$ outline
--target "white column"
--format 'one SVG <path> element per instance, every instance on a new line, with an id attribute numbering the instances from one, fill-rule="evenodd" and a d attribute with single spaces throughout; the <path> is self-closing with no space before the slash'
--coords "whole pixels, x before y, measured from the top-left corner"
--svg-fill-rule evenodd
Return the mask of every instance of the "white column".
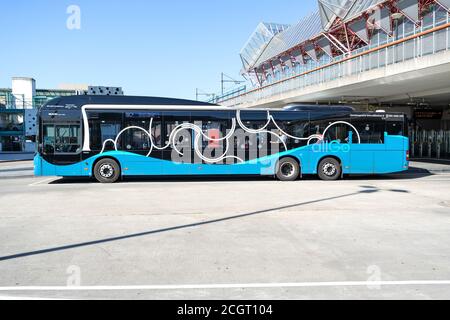
<path id="1" fill-rule="evenodd" d="M 12 80 L 12 94 L 15 100 L 15 107 L 18 109 L 31 109 L 33 106 L 33 99 L 36 94 L 36 83 L 33 78 L 21 77 L 14 77 Z"/>

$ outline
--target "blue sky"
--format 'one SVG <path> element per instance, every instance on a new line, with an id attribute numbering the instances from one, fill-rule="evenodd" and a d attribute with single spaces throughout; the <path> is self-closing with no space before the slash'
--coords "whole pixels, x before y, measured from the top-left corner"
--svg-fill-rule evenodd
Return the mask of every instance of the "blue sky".
<path id="1" fill-rule="evenodd" d="M 220 88 L 220 73 L 224 72 L 238 79 L 241 65 L 238 53 L 260 21 L 287 23 L 293 23 L 317 8 L 316 0 L 191 0 L 71 0 L 16 0 L 3 2 L 0 23 L 0 33 L 3 43 L 0 53 L 0 87 L 10 87 L 12 76 L 33 76 L 39 88 L 55 88 L 61 83 L 83 83 L 95 85 L 122 86 L 127 94 L 163 96 L 186 98 L 194 98 L 197 87 L 207 92 L 218 92 Z M 81 30 L 70 30 L 65 27 L 68 16 L 66 12 L 68 5 L 78 5 L 81 10 Z"/>

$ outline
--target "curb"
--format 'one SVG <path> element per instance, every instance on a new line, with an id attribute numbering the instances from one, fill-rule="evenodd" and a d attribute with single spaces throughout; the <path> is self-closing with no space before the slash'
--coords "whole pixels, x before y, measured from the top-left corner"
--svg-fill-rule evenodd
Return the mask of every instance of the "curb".
<path id="1" fill-rule="evenodd" d="M 4 180 L 17 180 L 27 178 L 32 178 L 36 177 L 33 175 L 24 175 L 22 176 L 2 176 L 1 179 Z"/>
<path id="2" fill-rule="evenodd" d="M 28 162 L 33 161 L 33 159 L 28 159 L 30 160 L 0 160 L 0 164 L 13 163 Z"/>

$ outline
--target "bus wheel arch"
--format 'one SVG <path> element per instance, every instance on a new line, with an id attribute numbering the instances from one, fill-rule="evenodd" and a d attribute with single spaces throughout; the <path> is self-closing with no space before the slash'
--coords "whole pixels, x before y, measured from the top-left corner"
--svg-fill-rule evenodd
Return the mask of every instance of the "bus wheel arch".
<path id="1" fill-rule="evenodd" d="M 119 160 L 113 157 L 109 156 L 99 157 L 93 164 L 92 171 L 94 176 L 98 182 L 103 183 L 114 183 L 118 181 L 122 176 L 122 168 Z"/>
<path id="2" fill-rule="evenodd" d="M 320 179 L 326 181 L 335 181 L 341 179 L 343 176 L 343 162 L 338 156 L 329 155 L 321 158 L 317 165 L 317 172 Z"/>
<path id="3" fill-rule="evenodd" d="M 291 156 L 282 156 L 277 162 L 275 169 L 275 175 L 279 181 L 294 181 L 298 179 L 301 175 L 301 162 L 298 158 Z"/>

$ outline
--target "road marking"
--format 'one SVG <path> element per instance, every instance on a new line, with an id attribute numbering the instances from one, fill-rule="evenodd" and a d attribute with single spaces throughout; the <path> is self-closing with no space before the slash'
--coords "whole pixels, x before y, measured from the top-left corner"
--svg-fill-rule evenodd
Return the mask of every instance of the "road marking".
<path id="1" fill-rule="evenodd" d="M 41 184 L 55 180 L 57 178 L 51 177 L 53 178 L 48 178 L 44 180 L 40 181 L 30 184 L 28 185 L 31 187 L 37 186 Z"/>
<path id="2" fill-rule="evenodd" d="M 450 281 L 442 280 L 444 281 L 359 281 L 337 282 L 314 282 L 292 283 L 273 283 L 251 284 L 222 284 L 200 285 L 160 285 L 138 286 L 80 286 L 68 287 L 56 286 L 4 287 L 0 287 L 0 292 L 13 291 L 19 292 L 42 291 L 150 291 L 181 290 L 196 290 L 219 289 L 259 289 L 282 288 L 306 288 L 329 287 L 375 287 L 398 286 L 450 286 Z"/>

